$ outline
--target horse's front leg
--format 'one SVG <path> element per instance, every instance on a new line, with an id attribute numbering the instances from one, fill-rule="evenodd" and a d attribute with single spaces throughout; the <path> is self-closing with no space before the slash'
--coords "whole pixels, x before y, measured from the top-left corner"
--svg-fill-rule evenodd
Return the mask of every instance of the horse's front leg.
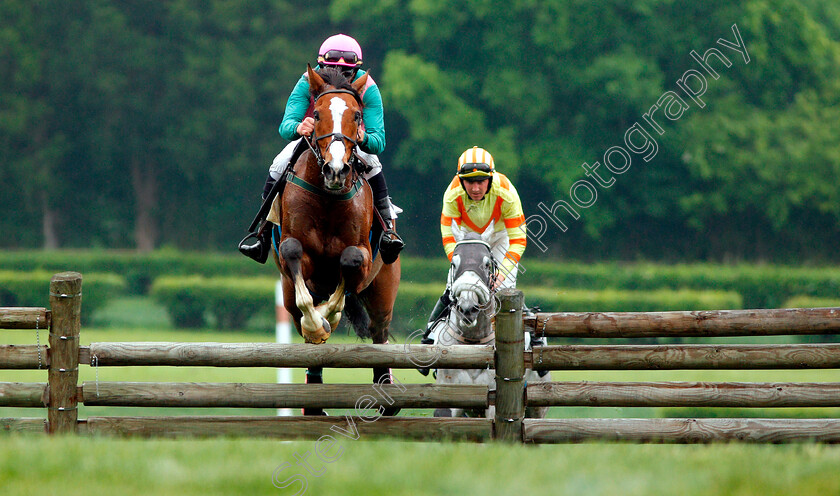
<path id="1" fill-rule="evenodd" d="M 341 253 L 339 260 L 341 275 L 348 291 L 354 294 L 359 294 L 364 288 L 364 284 L 370 273 L 372 264 L 370 252 L 365 247 L 353 246 L 347 246 Z"/>
<path id="2" fill-rule="evenodd" d="M 335 291 L 326 302 L 316 307 L 316 309 L 324 318 L 329 324 L 331 329 L 336 329 L 341 318 L 341 313 L 344 309 L 345 305 L 345 284 L 344 279 L 340 274 L 339 279 L 339 283 Z"/>
<path id="3" fill-rule="evenodd" d="M 301 261 L 303 257 L 303 251 L 301 243 L 296 238 L 287 238 L 280 246 L 280 254 L 294 284 L 295 292 L 295 304 L 301 313 L 300 325 L 302 334 L 307 343 L 321 344 L 329 338 L 332 328 L 327 320 L 315 309 L 312 297 L 305 283 L 301 269 Z"/>

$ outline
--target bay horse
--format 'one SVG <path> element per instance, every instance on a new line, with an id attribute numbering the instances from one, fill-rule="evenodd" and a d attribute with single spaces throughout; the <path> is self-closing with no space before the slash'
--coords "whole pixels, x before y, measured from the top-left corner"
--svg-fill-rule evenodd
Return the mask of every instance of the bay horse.
<path id="1" fill-rule="evenodd" d="M 357 134 L 362 122 L 362 94 L 368 78 L 367 73 L 351 84 L 337 69 L 325 68 L 317 72 L 306 66 L 314 108 L 315 128 L 307 143 L 309 147 L 295 162 L 282 195 L 275 198 L 268 220 L 282 219 L 273 230 L 274 260 L 282 275 L 284 306 L 291 315 L 299 333 L 307 343 L 320 344 L 326 341 L 337 326 L 344 310 L 359 337 L 370 338 L 377 344 L 386 344 L 401 272 L 399 257 L 393 264 L 383 264 L 381 256 L 374 259 L 370 239 L 375 213 L 371 188 L 354 165 Z M 374 367 L 374 383 L 391 383 L 390 369 Z M 322 383 L 320 366 L 307 369 L 307 383 Z M 305 410 L 303 414 L 324 414 L 318 410 Z M 386 409 L 384 415 L 394 415 L 397 409 Z"/>
<path id="2" fill-rule="evenodd" d="M 453 220 L 452 229 L 456 242 L 447 281 L 453 303 L 448 315 L 435 323 L 434 332 L 437 345 L 468 344 L 493 344 L 495 340 L 494 317 L 499 308 L 491 282 L 497 269 L 488 241 L 494 233 L 494 222 L 481 234 L 463 231 Z M 495 390 L 495 370 L 489 369 L 437 369 L 436 374 L 436 384 L 481 384 Z M 485 410 L 467 411 L 457 408 L 440 408 L 435 410 L 435 417 L 482 416 L 493 419 L 496 407 L 491 406 Z M 525 369 L 525 379 L 528 384 L 551 380 L 548 376 L 541 377 L 531 369 Z M 525 416 L 532 418 L 543 418 L 549 408 L 543 407 L 538 408 L 528 407 Z M 530 347 L 530 336 L 526 333 L 526 350 Z"/>

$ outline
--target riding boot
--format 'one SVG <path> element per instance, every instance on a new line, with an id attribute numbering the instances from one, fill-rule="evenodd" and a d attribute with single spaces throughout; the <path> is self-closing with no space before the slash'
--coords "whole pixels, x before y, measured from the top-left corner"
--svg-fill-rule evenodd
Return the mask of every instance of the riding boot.
<path id="1" fill-rule="evenodd" d="M 391 218 L 391 204 L 390 200 L 387 196 L 375 202 L 375 207 L 379 212 L 385 225 L 380 241 L 380 251 L 384 264 L 392 264 L 398 257 L 405 245 L 400 236 L 395 232 L 393 223 Z"/>
<path id="2" fill-rule="evenodd" d="M 434 344 L 434 340 L 429 338 L 429 336 L 433 328 L 436 321 L 448 315 L 452 304 L 453 303 L 450 296 L 450 290 L 447 288 L 443 294 L 436 303 L 429 317 L 426 328 L 421 341 L 421 344 Z"/>
<path id="3" fill-rule="evenodd" d="M 266 264 L 271 245 L 271 226 L 266 224 L 272 224 L 266 220 L 260 227 L 257 233 L 252 233 L 247 236 L 240 242 L 239 251 L 244 255 L 262 264 Z M 252 244 L 245 244 L 245 242 L 252 238 L 255 240 Z"/>
<path id="4" fill-rule="evenodd" d="M 368 179 L 374 198 L 374 206 L 379 213 L 385 225 L 380 241 L 380 253 L 385 264 L 390 264 L 395 261 L 405 245 L 402 239 L 395 231 L 391 212 L 392 210 L 386 182 L 382 171 Z"/>
<path id="5" fill-rule="evenodd" d="M 267 222 L 264 218 L 256 233 L 251 233 L 242 240 L 239 245 L 239 252 L 263 265 L 267 260 L 270 249 L 271 226 L 266 225 L 268 221 Z M 264 202 L 277 180 L 269 174 L 266 180 L 262 196 Z M 255 241 L 250 244 L 245 244 L 248 240 L 253 238 Z"/>

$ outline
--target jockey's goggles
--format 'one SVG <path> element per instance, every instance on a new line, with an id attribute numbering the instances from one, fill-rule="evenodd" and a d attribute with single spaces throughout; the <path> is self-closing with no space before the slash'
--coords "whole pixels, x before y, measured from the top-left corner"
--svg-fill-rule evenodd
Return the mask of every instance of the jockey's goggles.
<path id="1" fill-rule="evenodd" d="M 462 179 L 467 179 L 474 178 L 477 180 L 492 177 L 493 173 L 493 170 L 488 163 L 465 163 L 459 168 L 458 176 Z"/>
<path id="2" fill-rule="evenodd" d="M 320 64 L 324 63 L 329 64 L 337 64 L 349 66 L 359 66 L 362 64 L 362 60 L 358 57 L 356 53 L 351 51 L 331 50 L 318 57 L 318 63 Z"/>

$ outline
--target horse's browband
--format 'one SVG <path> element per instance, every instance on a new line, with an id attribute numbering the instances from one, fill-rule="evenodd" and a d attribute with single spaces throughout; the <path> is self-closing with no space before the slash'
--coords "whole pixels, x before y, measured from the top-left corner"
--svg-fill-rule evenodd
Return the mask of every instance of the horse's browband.
<path id="1" fill-rule="evenodd" d="M 467 244 L 481 244 L 488 248 L 488 250 L 492 250 L 490 246 L 486 241 L 480 240 L 461 240 L 456 243 L 456 248 L 458 245 Z"/>
<path id="2" fill-rule="evenodd" d="M 361 105 L 362 105 L 361 97 L 359 96 L 357 92 L 345 89 L 331 89 L 323 92 L 316 96 L 313 100 L 317 102 L 318 99 L 325 95 L 333 93 L 344 93 L 349 94 L 354 97 L 355 100 Z"/>
<path id="3" fill-rule="evenodd" d="M 344 201 L 352 199 L 362 188 L 363 179 L 361 177 L 344 193 L 331 193 L 308 182 L 296 175 L 291 171 L 287 173 L 286 179 L 288 183 L 294 184 L 309 192 L 337 201 Z"/>

